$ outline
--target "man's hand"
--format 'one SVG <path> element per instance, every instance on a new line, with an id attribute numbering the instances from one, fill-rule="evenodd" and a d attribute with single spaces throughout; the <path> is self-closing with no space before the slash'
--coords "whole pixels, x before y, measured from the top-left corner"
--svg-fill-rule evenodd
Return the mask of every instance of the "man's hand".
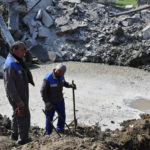
<path id="1" fill-rule="evenodd" d="M 70 84 L 70 87 L 74 89 L 76 89 L 76 84 Z"/>
<path id="2" fill-rule="evenodd" d="M 52 106 L 50 102 L 46 102 L 48 103 L 45 103 L 45 110 L 51 110 L 53 106 Z"/>
<path id="3" fill-rule="evenodd" d="M 16 111 L 17 115 L 21 117 L 24 116 L 24 104 L 21 100 L 21 102 L 17 103 L 17 107 L 15 111 Z"/>

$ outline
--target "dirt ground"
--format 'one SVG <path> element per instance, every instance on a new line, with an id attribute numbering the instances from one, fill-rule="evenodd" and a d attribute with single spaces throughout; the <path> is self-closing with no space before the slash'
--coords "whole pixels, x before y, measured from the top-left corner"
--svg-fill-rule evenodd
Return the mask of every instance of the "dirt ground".
<path id="1" fill-rule="evenodd" d="M 141 119 L 135 120 L 130 120 L 126 121 L 121 124 L 122 126 L 121 130 L 115 129 L 117 130 L 111 131 L 112 130 L 108 129 L 105 131 L 101 131 L 100 127 L 96 126 L 84 126 L 78 125 L 75 133 L 74 128 L 74 126 L 71 126 L 71 133 L 70 133 L 67 128 L 60 138 L 56 133 L 55 131 L 49 136 L 45 134 L 45 130 L 37 127 L 31 127 L 30 134 L 31 137 L 33 141 L 24 145 L 18 145 L 16 141 L 13 141 L 9 139 L 11 131 L 10 128 L 10 120 L 5 115 L 4 119 L 1 115 L 0 126 L 0 150 L 55 150 L 74 150 L 72 149 L 79 150 L 149 150 L 150 148 L 150 115 L 148 114 L 143 114 L 142 116 L 141 114 Z"/>

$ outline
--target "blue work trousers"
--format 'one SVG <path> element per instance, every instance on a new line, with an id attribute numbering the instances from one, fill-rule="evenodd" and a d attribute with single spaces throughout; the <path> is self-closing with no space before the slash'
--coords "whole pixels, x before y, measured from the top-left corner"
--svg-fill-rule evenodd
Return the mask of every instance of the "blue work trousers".
<path id="1" fill-rule="evenodd" d="M 54 115 L 56 111 L 61 115 L 61 118 L 58 114 L 58 120 L 56 129 L 59 131 L 63 130 L 64 128 L 66 116 L 65 111 L 65 105 L 64 98 L 63 100 L 57 103 L 53 104 L 54 107 L 52 109 L 44 111 L 46 112 L 46 117 L 47 115 L 46 120 L 46 134 L 49 134 L 47 135 L 51 134 L 53 128 L 50 122 L 51 121 L 52 123 Z"/>

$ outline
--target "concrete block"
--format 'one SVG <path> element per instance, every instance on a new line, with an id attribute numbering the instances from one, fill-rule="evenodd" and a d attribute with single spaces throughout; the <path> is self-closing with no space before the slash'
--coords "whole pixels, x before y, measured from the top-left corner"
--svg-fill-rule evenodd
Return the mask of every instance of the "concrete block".
<path id="1" fill-rule="evenodd" d="M 19 15 L 15 10 L 17 6 L 18 8 L 19 4 L 18 2 L 13 2 L 9 4 L 9 9 L 8 24 L 8 29 L 11 30 L 16 31 L 14 30 L 19 30 Z"/>
<path id="2" fill-rule="evenodd" d="M 38 20 L 42 18 L 42 9 L 39 9 L 38 14 L 37 12 L 36 19 Z"/>
<path id="3" fill-rule="evenodd" d="M 38 28 L 39 32 L 38 30 L 38 36 L 42 38 L 45 38 L 50 36 L 50 32 L 49 28 L 42 26 L 44 27 L 40 27 Z"/>
<path id="4" fill-rule="evenodd" d="M 0 26 L 1 34 L 4 40 L 8 43 L 9 47 L 11 47 L 11 46 L 14 42 L 14 40 L 6 25 L 6 24 L 2 16 L 2 14 L 0 14 Z"/>
<path id="5" fill-rule="evenodd" d="M 4 59 L 1 55 L 0 57 L 0 78 L 3 74 L 3 68 L 5 61 L 5 57 Z"/>
<path id="6" fill-rule="evenodd" d="M 53 20 L 51 16 L 44 10 L 42 12 L 42 20 L 43 24 L 47 27 L 49 27 L 53 25 Z"/>
<path id="7" fill-rule="evenodd" d="M 150 39 L 150 24 L 147 26 L 142 30 L 143 34 L 143 39 L 146 40 Z"/>

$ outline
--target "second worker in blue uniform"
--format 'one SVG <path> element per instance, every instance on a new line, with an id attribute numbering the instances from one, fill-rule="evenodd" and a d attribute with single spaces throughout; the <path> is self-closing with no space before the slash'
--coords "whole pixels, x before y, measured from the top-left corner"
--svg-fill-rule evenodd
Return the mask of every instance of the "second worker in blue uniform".
<path id="1" fill-rule="evenodd" d="M 46 122 L 46 134 L 51 134 L 53 128 L 50 122 L 49 121 L 53 122 L 53 118 L 56 110 L 59 114 L 58 117 L 57 128 L 56 126 L 57 131 L 63 131 L 65 123 L 66 118 L 65 109 L 65 104 L 63 96 L 63 87 L 70 88 L 74 88 L 75 90 L 76 86 L 73 84 L 69 84 L 69 83 L 65 81 L 64 75 L 66 71 L 66 66 L 62 64 L 60 64 L 56 66 L 56 67 L 53 71 L 46 75 L 43 81 L 42 87 L 41 90 L 41 95 L 43 100 L 45 104 Z"/>

